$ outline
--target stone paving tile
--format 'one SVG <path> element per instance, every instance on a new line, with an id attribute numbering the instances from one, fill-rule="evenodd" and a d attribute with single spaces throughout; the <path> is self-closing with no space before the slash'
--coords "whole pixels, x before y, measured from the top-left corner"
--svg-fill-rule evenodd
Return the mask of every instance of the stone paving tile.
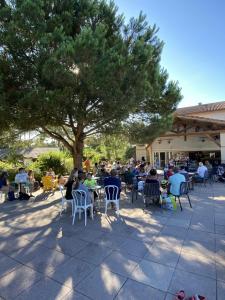
<path id="1" fill-rule="evenodd" d="M 225 221 L 224 214 L 222 213 L 216 213 L 215 216 L 215 224 L 219 225 L 223 225 L 224 226 L 225 225 Z"/>
<path id="2" fill-rule="evenodd" d="M 167 293 L 166 296 L 167 297 L 163 300 L 174 300 L 175 299 L 175 295 L 169 294 L 171 293 Z"/>
<path id="3" fill-rule="evenodd" d="M 56 300 L 64 299 L 65 296 L 72 290 L 65 286 L 64 286 L 49 278 L 43 278 L 35 284 L 28 288 L 24 291 L 15 299 L 20 300 L 31 300 L 29 299 L 36 300 L 40 300 L 58 299 Z"/>
<path id="4" fill-rule="evenodd" d="M 86 262 L 76 258 L 72 258 L 68 260 L 61 266 L 55 268 L 53 272 L 49 273 L 48 276 L 71 289 L 74 289 L 77 284 L 91 273 L 91 272 L 97 267 L 92 264 Z"/>
<path id="5" fill-rule="evenodd" d="M 172 294 L 176 294 L 176 292 L 182 289 L 184 289 L 186 293 L 186 295 L 193 295 L 198 294 L 203 295 L 208 299 L 212 300 L 216 300 L 216 280 L 211 279 L 206 277 L 183 271 L 177 269 L 173 275 L 171 283 L 168 291 Z"/>
<path id="6" fill-rule="evenodd" d="M 87 296 L 81 294 L 76 291 L 73 290 L 69 293 L 64 297 L 63 296 L 63 300 L 90 300 L 90 298 L 86 297 Z"/>
<path id="7" fill-rule="evenodd" d="M 120 236 L 114 233 L 101 233 L 101 235 L 93 241 L 93 243 L 110 248 L 114 250 L 118 249 L 118 247 L 122 245 L 124 242 L 124 237 L 122 236 Z"/>
<path id="8" fill-rule="evenodd" d="M 27 289 L 42 278 L 41 274 L 25 266 L 20 266 L 22 267 L 18 268 L 11 272 L 0 278 L 0 296 L 7 300 L 9 299 L 13 299 L 23 291 Z"/>
<path id="9" fill-rule="evenodd" d="M 112 249 L 99 245 L 93 243 L 89 243 L 84 249 L 74 256 L 77 258 L 93 264 L 96 265 L 97 265 L 101 264 L 105 257 L 106 258 L 112 251 Z"/>
<path id="10" fill-rule="evenodd" d="M 223 225 L 215 225 L 215 233 L 218 234 L 225 235 L 225 226 Z"/>
<path id="11" fill-rule="evenodd" d="M 40 244 L 48 248 L 56 250 L 70 256 L 73 256 L 88 245 L 88 242 L 85 241 L 80 239 L 75 236 L 65 236 L 57 237 L 53 236 L 49 236 L 37 240 Z"/>
<path id="12" fill-rule="evenodd" d="M 209 257 L 205 256 L 197 255 L 193 255 L 187 252 L 182 252 L 180 256 L 177 268 L 185 271 L 197 274 L 204 276 L 210 277 L 214 279 L 216 279 L 216 265 L 214 260 Z"/>
<path id="13" fill-rule="evenodd" d="M 201 242 L 201 241 L 208 244 L 211 244 L 213 249 L 215 249 L 216 235 L 212 233 L 208 233 L 201 231 L 190 229 L 189 229 L 186 236 L 186 240 Z"/>
<path id="14" fill-rule="evenodd" d="M 128 279 L 117 295 L 116 300 L 139 300 L 143 299 L 148 300 L 164 300 L 165 298 L 165 293 L 149 286 L 138 282 L 133 280 Z"/>
<path id="15" fill-rule="evenodd" d="M 217 300 L 224 300 L 225 298 L 225 282 L 217 281 Z"/>
<path id="16" fill-rule="evenodd" d="M 225 259 L 223 257 L 219 257 L 216 263 L 217 281 L 218 280 L 220 280 L 225 282 Z"/>
<path id="17" fill-rule="evenodd" d="M 150 247 L 144 258 L 144 259 L 155 262 L 172 267 L 176 267 L 180 254 L 181 248 L 179 247 L 174 246 L 173 249 L 169 248 L 164 248 L 166 247 L 158 246 L 157 244 L 151 247 Z"/>
<path id="18" fill-rule="evenodd" d="M 0 253 L 0 277 L 1 277 L 14 270 L 19 267 L 22 265 L 13 259 L 2 253 Z"/>
<path id="19" fill-rule="evenodd" d="M 136 256 L 130 255 L 129 254 L 117 251 L 113 251 L 102 263 L 101 266 L 107 268 L 111 271 L 120 275 L 127 277 L 130 275 L 140 261 L 142 259 Z"/>
<path id="20" fill-rule="evenodd" d="M 47 275 L 50 272 L 54 271 L 54 268 L 66 262 L 70 257 L 64 254 L 54 250 L 51 250 L 37 243 L 32 247 L 23 248 L 14 253 L 13 253 L 11 257 L 20 262 L 34 269 Z"/>
<path id="21" fill-rule="evenodd" d="M 148 261 L 144 259 L 138 264 L 138 265 L 133 272 L 130 277 L 135 280 L 142 283 L 149 285 L 154 288 L 159 289 L 163 291 L 167 291 L 174 271 L 174 268 L 173 268 L 153 262 Z"/>
<path id="22" fill-rule="evenodd" d="M 207 243 L 195 241 L 191 241 L 187 240 L 186 242 L 185 240 L 182 249 L 183 252 L 190 252 L 188 253 L 198 256 L 196 255 L 207 256 L 211 258 L 211 259 L 215 259 L 216 255 L 215 250 L 210 244 L 208 245 Z"/>
<path id="23" fill-rule="evenodd" d="M 13 237 L 13 236 L 9 238 L 0 238 L 0 251 L 7 254 L 12 253 L 18 250 L 19 249 L 24 247 L 30 244 L 30 241 L 27 240 L 23 238 L 19 237 Z"/>
<path id="24" fill-rule="evenodd" d="M 129 199 L 121 201 L 121 213 L 119 218 L 110 210 L 107 216 L 98 212 L 93 221 L 89 219 L 86 227 L 84 227 L 84 219 L 77 220 L 74 226 L 70 225 L 72 221 L 70 210 L 59 218 L 60 204 L 58 192 L 42 201 L 7 203 L 1 204 L 0 221 L 0 281 L 6 278 L 3 291 L 6 295 L 10 289 L 11 276 L 15 277 L 16 292 L 13 297 L 3 297 L 0 285 L 0 298 L 13 299 L 25 289 L 27 284 L 29 291 L 35 291 L 36 281 L 26 284 L 27 277 L 21 274 L 21 278 L 16 278 L 16 271 L 25 268 L 35 273 L 35 269 L 52 277 L 49 294 L 54 296 L 55 287 L 61 284 L 70 291 L 61 298 L 66 300 L 103 299 L 123 298 L 136 299 L 136 293 L 141 295 L 150 294 L 142 297 L 149 299 L 160 299 L 162 292 L 162 299 L 170 300 L 174 299 L 173 294 L 178 290 L 188 286 L 190 294 L 201 293 L 207 296 L 209 300 L 214 300 L 213 295 L 216 295 L 215 266 L 216 261 L 216 275 L 219 280 L 217 286 L 218 300 L 223 299 L 225 278 L 225 226 L 223 216 L 225 212 L 224 186 L 215 183 L 213 186 L 201 187 L 196 186 L 195 191 L 191 193 L 193 211 L 184 200 L 183 211 L 170 212 L 152 207 L 148 210 L 144 210 L 140 197 L 134 204 L 130 204 Z M 94 294 L 91 294 L 92 284 L 90 277 L 93 273 L 96 280 Z M 170 273 L 177 264 L 168 293 L 167 288 L 170 277 Z M 39 295 L 43 292 L 46 279 L 40 282 L 40 291 L 33 293 Z M 32 264 L 33 270 L 19 264 Z M 82 284 L 82 291 L 72 290 Z M 162 287 L 157 285 L 157 281 L 163 282 L 163 293 Z M 176 265 L 180 251 L 182 255 Z M 89 277 L 88 286 L 84 284 Z M 109 280 L 112 275 L 114 284 Z M 139 278 L 132 280 L 134 275 Z M 127 276 L 131 278 L 125 282 Z M 101 281 L 100 287 L 96 284 Z M 47 290 L 43 297 L 48 295 Z M 175 290 L 170 290 L 173 285 Z M 2 256 L 7 258 L 2 260 Z M 117 280 L 122 277 L 122 281 Z"/>
<path id="25" fill-rule="evenodd" d="M 149 245 L 145 243 L 142 241 L 140 241 L 132 239 L 126 239 L 123 244 L 119 247 L 118 248 L 119 251 L 132 255 L 136 256 L 140 258 L 143 258 L 146 253 L 148 249 Z"/>
<path id="26" fill-rule="evenodd" d="M 84 241 L 88 242 L 92 242 L 98 238 L 102 235 L 102 232 L 100 231 L 88 229 L 85 229 L 78 231 L 75 233 L 75 237 Z"/>
<path id="27" fill-rule="evenodd" d="M 190 218 L 182 218 L 184 219 L 180 218 L 179 219 L 177 218 L 170 218 L 167 223 L 167 225 L 179 226 L 180 227 L 185 228 L 187 229 L 190 225 L 190 220 L 191 222 Z"/>
<path id="28" fill-rule="evenodd" d="M 160 233 L 160 236 L 169 236 L 177 238 L 181 240 L 184 240 L 187 234 L 187 229 L 182 227 L 176 226 L 172 226 L 167 224 L 165 227 L 164 225 L 164 227 Z"/>
<path id="29" fill-rule="evenodd" d="M 117 294 L 125 282 L 126 278 L 117 274 L 111 272 L 106 268 L 101 267 L 97 267 L 96 269 L 77 286 L 77 291 L 91 298 L 92 299 L 101 299 L 108 300 L 114 299 L 114 298 Z"/>

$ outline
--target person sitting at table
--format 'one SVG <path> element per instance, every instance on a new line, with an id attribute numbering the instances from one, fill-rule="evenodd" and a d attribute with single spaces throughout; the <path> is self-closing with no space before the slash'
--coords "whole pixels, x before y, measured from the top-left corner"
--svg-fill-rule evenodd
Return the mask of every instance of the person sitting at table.
<path id="1" fill-rule="evenodd" d="M 102 178 L 108 177 L 109 175 L 110 174 L 106 171 L 105 166 L 106 165 L 102 165 L 100 170 L 99 171 L 97 175 Z"/>
<path id="2" fill-rule="evenodd" d="M 145 182 L 148 183 L 159 183 L 157 176 L 157 171 L 155 169 L 151 169 L 149 175 L 147 177 Z"/>
<path id="3" fill-rule="evenodd" d="M 186 181 L 185 177 L 184 175 L 179 173 L 179 168 L 176 167 L 172 170 L 174 171 L 174 175 L 170 176 L 169 179 L 169 190 L 172 195 L 180 195 L 180 187 L 181 183 Z"/>
<path id="4" fill-rule="evenodd" d="M 76 168 L 74 168 L 71 172 L 69 177 L 67 181 L 64 186 L 66 188 L 66 192 L 65 197 L 67 200 L 73 199 L 72 194 L 72 188 L 74 183 L 76 179 L 77 177 L 78 179 L 78 169 Z"/>
<path id="5" fill-rule="evenodd" d="M 3 171 L 0 176 L 0 190 L 3 194 L 7 195 L 5 194 L 8 194 L 9 190 L 8 173 L 5 171 Z"/>
<path id="6" fill-rule="evenodd" d="M 24 185 L 28 185 L 28 175 L 25 170 L 24 168 L 19 168 L 19 172 L 16 174 L 15 179 L 15 184 L 16 182 L 19 186 L 19 192 L 21 189 L 23 184 Z"/>
<path id="7" fill-rule="evenodd" d="M 179 173 L 183 175 L 184 175 L 185 178 L 188 183 L 189 180 L 189 175 L 187 171 L 186 171 L 184 166 L 180 166 L 180 170 Z"/>
<path id="8" fill-rule="evenodd" d="M 99 169 L 98 164 L 99 163 L 95 163 L 93 169 L 93 175 L 96 175 L 98 172 L 98 167 Z"/>
<path id="9" fill-rule="evenodd" d="M 32 193 L 34 189 L 34 182 L 35 184 L 34 172 L 31 170 L 29 170 L 28 173 L 28 183 L 30 195 L 30 197 L 34 197 L 32 194 Z"/>
<path id="10" fill-rule="evenodd" d="M 133 170 L 132 172 L 134 176 L 138 176 L 139 175 L 139 171 L 137 165 Z"/>
<path id="11" fill-rule="evenodd" d="M 80 190 L 86 192 L 87 197 L 86 199 L 86 203 L 87 205 L 93 202 L 92 199 L 92 194 L 88 189 L 88 187 L 84 184 L 85 176 L 84 174 L 79 174 L 79 176 L 75 178 L 74 179 L 72 186 L 71 193 L 73 189 L 74 190 Z M 89 216 L 90 212 L 88 209 L 88 214 Z"/>
<path id="12" fill-rule="evenodd" d="M 199 162 L 199 166 L 197 170 L 197 174 L 194 175 L 193 178 L 195 182 L 197 182 L 203 179 L 205 175 L 205 174 L 208 170 L 206 166 L 203 166 L 205 165 L 201 162 Z"/>
<path id="13" fill-rule="evenodd" d="M 146 175 L 146 173 L 144 167 L 140 167 L 139 171 L 138 176 L 143 177 L 147 176 Z"/>
<path id="14" fill-rule="evenodd" d="M 60 174 L 59 176 L 58 174 L 58 179 L 57 179 L 59 187 L 60 186 L 64 186 L 65 182 L 65 180 L 64 176 Z"/>
<path id="15" fill-rule="evenodd" d="M 88 187 L 89 188 L 94 188 L 96 185 L 96 180 L 91 177 L 93 176 L 89 173 L 88 173 L 84 182 L 84 185 Z"/>
<path id="16" fill-rule="evenodd" d="M 118 192 L 117 196 L 118 198 L 120 197 L 121 187 L 121 180 L 117 177 L 117 173 L 116 170 L 112 169 L 110 173 L 110 176 L 105 178 L 104 182 L 104 186 L 113 185 L 117 186 L 118 188 Z"/>
<path id="17" fill-rule="evenodd" d="M 55 173 L 52 168 L 49 168 L 49 171 L 47 172 L 47 176 L 52 176 L 53 179 L 55 179 Z"/>
<path id="18" fill-rule="evenodd" d="M 174 174 L 173 167 L 170 166 L 168 169 L 168 171 L 166 173 L 166 179 L 169 179 L 171 175 L 172 176 Z"/>

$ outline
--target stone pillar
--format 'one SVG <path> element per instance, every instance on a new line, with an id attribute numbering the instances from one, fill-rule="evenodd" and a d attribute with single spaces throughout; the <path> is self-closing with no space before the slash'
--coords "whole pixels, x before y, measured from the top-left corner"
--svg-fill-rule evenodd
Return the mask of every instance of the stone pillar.
<path id="1" fill-rule="evenodd" d="M 225 133 L 220 133 L 220 137 L 221 149 L 221 163 L 225 163 Z"/>

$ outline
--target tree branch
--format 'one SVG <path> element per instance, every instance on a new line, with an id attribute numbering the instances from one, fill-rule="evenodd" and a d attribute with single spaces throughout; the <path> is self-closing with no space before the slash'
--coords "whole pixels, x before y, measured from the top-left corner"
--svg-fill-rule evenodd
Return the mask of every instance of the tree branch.
<path id="1" fill-rule="evenodd" d="M 73 146 L 69 144 L 70 143 L 59 134 L 53 131 L 51 131 L 45 127 L 41 127 L 45 133 L 46 133 L 51 137 L 54 139 L 58 140 L 58 141 L 63 143 L 63 144 L 69 151 L 73 151 Z"/>
<path id="2" fill-rule="evenodd" d="M 63 125 L 61 126 L 65 134 L 69 141 L 73 143 L 74 141 L 70 136 L 69 134 Z"/>

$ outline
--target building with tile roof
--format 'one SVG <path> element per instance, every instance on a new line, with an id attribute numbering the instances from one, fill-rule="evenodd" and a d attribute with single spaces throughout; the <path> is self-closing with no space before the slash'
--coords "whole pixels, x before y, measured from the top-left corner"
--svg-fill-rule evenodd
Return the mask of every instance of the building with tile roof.
<path id="1" fill-rule="evenodd" d="M 137 159 L 139 159 L 143 156 L 147 157 L 152 163 L 162 168 L 171 160 L 173 160 L 182 164 L 187 161 L 201 161 L 210 160 L 213 164 L 220 163 L 225 163 L 225 101 L 206 104 L 199 104 L 195 106 L 180 108 L 175 111 L 172 129 L 156 139 L 151 144 L 145 145 L 137 145 L 136 150 Z"/>

